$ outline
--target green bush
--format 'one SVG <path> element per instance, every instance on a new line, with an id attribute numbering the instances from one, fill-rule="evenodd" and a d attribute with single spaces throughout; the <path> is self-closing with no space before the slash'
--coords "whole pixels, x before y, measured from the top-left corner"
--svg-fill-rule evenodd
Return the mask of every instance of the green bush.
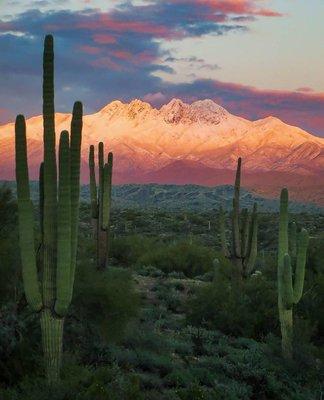
<path id="1" fill-rule="evenodd" d="M 299 315 L 303 318 L 307 319 L 310 323 L 310 327 L 312 330 L 312 339 L 317 345 L 324 346 L 324 313 L 319 311 L 324 309 L 324 233 L 321 236 L 311 239 L 308 254 L 308 260 L 306 268 L 304 294 L 298 306 Z"/>
<path id="2" fill-rule="evenodd" d="M 192 277 L 203 274 L 212 268 L 212 263 L 214 256 L 214 251 L 210 248 L 200 245 L 199 243 L 182 240 L 183 241 L 178 241 L 168 244 L 157 244 L 153 247 L 152 247 L 138 259 L 138 263 L 144 265 L 151 265 L 167 273 L 173 272 L 173 271 L 185 274 L 188 277 Z"/>
<path id="3" fill-rule="evenodd" d="M 107 366 L 94 369 L 90 367 L 84 367 L 76 365 L 71 365 L 63 369 L 63 378 L 61 382 L 53 387 L 49 386 L 45 380 L 41 378 L 28 378 L 22 381 L 18 387 L 0 391 L 0 400 L 68 400 L 72 399 L 83 400 L 142 400 L 144 396 L 140 393 L 139 380 L 135 374 L 127 374 L 119 369 L 117 366 Z"/>
<path id="4" fill-rule="evenodd" d="M 5 300 L 12 301 L 19 301 L 22 295 L 22 286 L 20 280 L 20 255 L 17 250 L 18 236 L 17 213 L 17 206 L 10 189 L 5 184 L 0 187 L 0 269 L 1 273 L 0 286 L 0 297 L 2 305 Z"/>
<path id="5" fill-rule="evenodd" d="M 223 265 L 219 268 L 226 272 L 219 272 L 212 283 L 207 283 L 197 289 L 196 293 L 192 299 L 189 299 L 187 306 L 187 314 L 188 322 L 196 326 L 203 326 L 209 329 L 216 329 L 220 330 L 226 334 L 260 339 L 272 332 L 277 332 L 278 328 L 277 305 L 277 299 L 276 286 L 274 282 L 269 282 L 262 274 L 258 274 L 245 281 L 237 282 L 230 277 L 235 275 L 232 270 L 234 268 L 229 264 Z"/>
<path id="6" fill-rule="evenodd" d="M 131 266 L 136 264 L 142 255 L 149 251 L 157 245 L 158 239 L 156 239 L 138 235 L 128 236 L 116 237 L 112 239 L 111 246 L 111 257 L 116 260 L 119 265 L 127 266 Z M 151 265 L 153 264 L 146 263 L 141 265 Z"/>
<path id="7" fill-rule="evenodd" d="M 177 272 L 188 277 L 193 277 L 197 275 L 201 275 L 212 269 L 212 262 L 215 256 L 215 252 L 212 248 L 204 246 L 193 240 L 184 240 L 174 241 L 170 243 L 165 242 L 158 238 L 153 238 L 136 235 L 132 236 L 120 237 L 115 238 L 112 242 L 111 256 L 120 264 L 126 266 L 136 265 L 137 269 L 146 266 L 152 267 L 167 273 Z"/>
<path id="8" fill-rule="evenodd" d="M 38 369 L 41 363 L 40 334 L 39 324 L 35 315 L 30 313 L 27 308 L 18 311 L 16 304 L 12 303 L 8 303 L 0 307 L 0 386 L 11 385 L 15 384 L 21 379 L 33 371 Z"/>
<path id="9" fill-rule="evenodd" d="M 73 302 L 74 310 L 73 314 L 77 316 L 83 324 L 87 324 L 100 333 L 103 338 L 108 341 L 114 341 L 121 338 L 129 322 L 137 315 L 139 304 L 139 296 L 134 287 L 134 283 L 130 272 L 124 269 L 110 268 L 106 271 L 98 271 L 91 265 L 85 264 L 81 264 L 78 269 L 76 279 Z"/>

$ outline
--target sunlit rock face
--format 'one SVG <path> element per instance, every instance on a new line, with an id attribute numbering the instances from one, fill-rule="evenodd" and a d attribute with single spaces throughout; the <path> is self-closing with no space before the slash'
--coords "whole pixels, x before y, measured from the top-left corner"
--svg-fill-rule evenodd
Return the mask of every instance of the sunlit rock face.
<path id="1" fill-rule="evenodd" d="M 261 191 L 269 186 L 272 180 L 276 189 L 268 190 L 271 196 L 280 184 L 287 186 L 293 183 L 308 186 L 324 173 L 324 139 L 316 137 L 296 127 L 290 126 L 273 117 L 269 117 L 255 121 L 250 121 L 231 114 L 225 109 L 209 99 L 198 101 L 188 104 L 178 99 L 173 99 L 158 109 L 143 101 L 136 99 L 127 104 L 118 100 L 111 102 L 96 113 L 84 117 L 82 149 L 82 178 L 85 183 L 88 179 L 88 146 L 103 141 L 107 149 L 114 152 L 115 162 L 115 183 L 138 182 L 177 183 L 197 183 L 209 185 L 231 182 L 231 174 L 224 173 L 222 179 L 220 170 L 234 170 L 238 156 L 243 157 L 247 184 Z M 0 179 L 14 179 L 14 123 L 0 126 Z M 27 120 L 28 147 L 31 179 L 37 179 L 39 163 L 42 159 L 42 116 L 37 116 Z M 57 140 L 61 130 L 69 129 L 71 114 L 57 114 L 56 124 Z M 264 180 L 265 172 L 268 178 Z"/>

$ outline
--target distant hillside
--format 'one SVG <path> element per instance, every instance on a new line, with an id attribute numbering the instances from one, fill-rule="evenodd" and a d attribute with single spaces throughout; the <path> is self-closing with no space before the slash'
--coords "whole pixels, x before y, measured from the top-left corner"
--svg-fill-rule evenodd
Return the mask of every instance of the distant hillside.
<path id="1" fill-rule="evenodd" d="M 112 192 L 113 202 L 113 207 L 121 209 L 132 208 L 160 209 L 168 211 L 193 210 L 202 211 L 206 210 L 217 209 L 221 205 L 228 210 L 232 208 L 233 186 L 227 185 L 213 187 L 209 187 L 194 185 L 169 185 L 147 184 L 143 185 L 135 184 L 127 184 L 125 185 L 115 185 Z M 241 208 L 247 207 L 251 208 L 254 202 L 258 202 L 259 210 L 265 212 L 277 212 L 279 208 L 278 200 L 265 198 L 257 196 L 243 189 L 241 191 Z M 316 205 L 309 203 L 303 203 L 291 202 L 290 207 L 290 211 L 296 213 L 306 212 L 311 213 L 324 213 L 324 209 Z M 34 201 L 38 202 L 38 182 L 34 181 L 31 184 L 31 195 Z M 89 185 L 84 185 L 81 189 L 81 200 L 85 202 L 89 202 Z M 15 182 L 6 182 L 12 188 L 15 192 Z M 2 184 L 6 181 L 0 181 Z"/>

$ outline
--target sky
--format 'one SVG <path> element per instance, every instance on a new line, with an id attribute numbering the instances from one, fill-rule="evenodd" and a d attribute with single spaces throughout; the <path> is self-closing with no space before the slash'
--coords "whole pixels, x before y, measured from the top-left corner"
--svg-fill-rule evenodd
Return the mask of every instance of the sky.
<path id="1" fill-rule="evenodd" d="M 83 101 L 86 113 L 95 112 L 114 99 L 128 101 L 138 97 L 157 107 L 176 97 L 188 102 L 209 97 L 234 114 L 253 120 L 273 115 L 292 125 L 296 125 L 316 135 L 324 137 L 324 62 L 324 0 L 318 0 L 80 0 L 0 0 L 0 123 L 12 121 L 18 112 L 29 116 L 41 114 L 42 43 L 45 33 L 53 33 L 55 41 L 55 67 L 56 111 L 69 112 L 75 99 Z"/>

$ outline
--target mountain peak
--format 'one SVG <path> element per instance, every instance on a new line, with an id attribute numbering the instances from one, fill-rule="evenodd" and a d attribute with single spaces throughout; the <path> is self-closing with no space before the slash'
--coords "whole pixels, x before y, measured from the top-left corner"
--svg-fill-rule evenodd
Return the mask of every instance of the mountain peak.
<path id="1" fill-rule="evenodd" d="M 288 174 L 296 175 L 295 185 L 300 187 L 299 180 L 307 184 L 313 176 L 318 187 L 318 176 L 323 175 L 324 167 L 324 138 L 315 137 L 300 129 L 286 124 L 273 117 L 253 122 L 231 114 L 211 99 L 195 101 L 190 104 L 175 98 L 158 110 L 142 100 L 136 99 L 129 102 L 113 101 L 96 113 L 84 116 L 82 148 L 82 180 L 88 182 L 88 171 L 87 162 L 89 145 L 102 140 L 108 150 L 114 152 L 114 179 L 118 182 L 141 182 L 149 177 L 155 182 L 177 182 L 213 184 L 223 176 L 222 171 L 235 169 L 238 156 L 244 159 L 246 175 L 264 174 L 258 181 L 265 188 L 278 182 L 281 175 L 285 185 L 292 184 Z M 30 176 L 34 180 L 38 175 L 39 164 L 42 160 L 42 115 L 27 120 L 27 136 L 30 161 Z M 0 127 L 0 170 L 1 178 L 10 179 L 14 178 L 14 123 Z M 56 114 L 56 132 L 69 129 L 71 118 L 70 114 Z M 324 202 L 324 190 L 321 198 L 317 197 L 314 186 L 314 200 Z M 229 181 L 232 182 L 234 172 L 229 172 Z M 299 189 L 300 195 L 308 191 Z"/>
<path id="2" fill-rule="evenodd" d="M 221 120 L 225 119 L 229 114 L 225 109 L 210 99 L 198 100 L 189 105 L 190 104 L 184 103 L 181 99 L 174 98 L 167 104 L 161 107 L 160 112 L 164 117 L 164 119 L 167 123 L 171 123 L 175 124 L 180 123 L 195 123 L 200 122 L 210 124 L 217 124 L 221 122 Z"/>
<path id="3" fill-rule="evenodd" d="M 164 106 L 163 107 L 171 109 L 174 108 L 180 108 L 188 105 L 181 100 L 182 99 L 177 98 L 173 98 Z"/>
<path id="4" fill-rule="evenodd" d="M 206 99 L 202 100 L 199 100 L 192 103 L 191 106 L 197 109 L 200 109 L 220 114 L 228 114 L 227 110 L 210 99 Z"/>
<path id="5" fill-rule="evenodd" d="M 186 121 L 187 123 L 187 118 L 188 110 L 190 106 L 182 101 L 182 100 L 175 98 L 174 98 L 167 104 L 161 107 L 160 112 L 160 113 L 164 118 L 165 122 L 172 124 L 177 124 L 181 122 L 185 123 Z"/>
<path id="6" fill-rule="evenodd" d="M 119 100 L 115 100 L 109 103 L 100 110 L 99 113 L 104 114 L 110 114 L 114 113 L 117 109 L 120 109 L 123 105 L 124 107 L 124 103 L 123 103 Z"/>

